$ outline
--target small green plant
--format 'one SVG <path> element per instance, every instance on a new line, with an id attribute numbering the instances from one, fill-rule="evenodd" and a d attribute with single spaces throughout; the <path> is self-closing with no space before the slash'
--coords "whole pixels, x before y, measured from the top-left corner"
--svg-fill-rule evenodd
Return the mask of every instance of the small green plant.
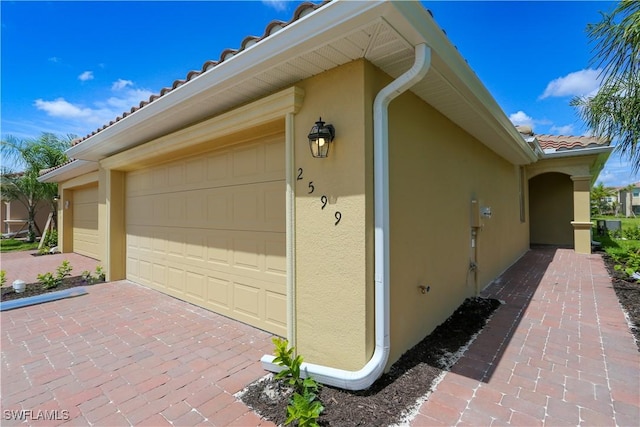
<path id="1" fill-rule="evenodd" d="M 37 275 L 38 282 L 42 285 L 44 289 L 52 289 L 63 283 L 64 278 L 69 277 L 72 270 L 73 269 L 68 260 L 64 260 L 61 265 L 57 267 L 55 276 L 49 272 L 42 274 Z"/>
<path id="2" fill-rule="evenodd" d="M 56 277 L 61 281 L 65 278 L 71 276 L 71 274 L 70 274 L 73 269 L 68 260 L 64 260 L 61 264 L 61 265 L 57 267 L 56 272 Z"/>
<path id="3" fill-rule="evenodd" d="M 45 246 L 49 248 L 54 248 L 52 247 L 58 246 L 58 234 L 57 230 L 51 230 L 47 235 L 44 245 Z"/>
<path id="4" fill-rule="evenodd" d="M 54 277 L 52 273 L 48 272 L 46 273 L 37 275 L 38 282 L 41 284 L 44 289 L 51 289 L 57 287 L 59 283 L 59 281 Z"/>
<path id="5" fill-rule="evenodd" d="M 81 277 L 84 282 L 91 284 L 102 281 L 105 281 L 106 276 L 104 271 L 102 267 L 98 265 L 95 270 L 95 275 L 90 272 L 91 271 L 86 270 L 81 273 Z"/>
<path id="6" fill-rule="evenodd" d="M 301 367 L 303 360 L 302 356 L 298 355 L 294 355 L 295 349 L 288 346 L 288 341 L 277 337 L 272 339 L 275 346 L 275 357 L 274 362 L 285 369 L 276 374 L 275 378 L 285 380 L 289 385 L 293 387 L 294 392 L 287 408 L 287 418 L 285 422 L 287 425 L 296 422 L 299 427 L 318 427 L 317 421 L 324 408 L 321 402 L 318 400 L 317 395 L 319 388 L 319 383 L 311 377 L 301 378 Z"/>
<path id="7" fill-rule="evenodd" d="M 104 281 L 105 281 L 106 277 L 106 275 L 102 266 L 98 265 L 95 270 L 95 275 L 97 279 L 97 280 Z"/>
<path id="8" fill-rule="evenodd" d="M 81 273 L 81 277 L 83 281 L 89 284 L 92 284 L 94 279 L 90 271 L 86 270 Z"/>
<path id="9" fill-rule="evenodd" d="M 4 286 L 6 283 L 6 271 L 4 270 L 0 270 L 0 287 Z"/>

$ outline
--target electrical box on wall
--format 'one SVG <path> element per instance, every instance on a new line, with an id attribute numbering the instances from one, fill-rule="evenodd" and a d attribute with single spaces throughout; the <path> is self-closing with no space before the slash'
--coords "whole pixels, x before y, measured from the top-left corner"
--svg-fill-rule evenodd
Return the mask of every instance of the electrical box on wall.
<path id="1" fill-rule="evenodd" d="M 484 206 L 480 208 L 481 214 L 481 216 L 484 218 L 491 218 L 492 214 L 492 212 L 491 207 Z"/>

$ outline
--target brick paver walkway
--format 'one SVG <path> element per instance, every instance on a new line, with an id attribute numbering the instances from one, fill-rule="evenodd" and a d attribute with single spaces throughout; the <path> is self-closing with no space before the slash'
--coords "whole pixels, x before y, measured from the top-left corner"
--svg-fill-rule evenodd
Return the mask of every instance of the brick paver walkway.
<path id="1" fill-rule="evenodd" d="M 265 374 L 259 363 L 260 356 L 273 350 L 269 334 L 127 281 L 90 285 L 88 295 L 22 308 L 1 313 L 1 374 L 2 426 L 17 425 L 20 421 L 10 418 L 23 417 L 30 424 L 42 425 L 155 426 L 173 425 L 242 426 L 273 425 L 262 420 L 232 395 Z M 59 418 L 56 422 L 33 421 L 37 416 Z"/>
<path id="2" fill-rule="evenodd" d="M 600 255 L 579 255 L 568 249 L 537 249 L 529 252 L 482 294 L 504 301 L 485 329 L 422 406 L 412 426 L 494 425 L 545 426 L 593 425 L 598 426 L 640 426 L 640 355 L 621 309 Z"/>

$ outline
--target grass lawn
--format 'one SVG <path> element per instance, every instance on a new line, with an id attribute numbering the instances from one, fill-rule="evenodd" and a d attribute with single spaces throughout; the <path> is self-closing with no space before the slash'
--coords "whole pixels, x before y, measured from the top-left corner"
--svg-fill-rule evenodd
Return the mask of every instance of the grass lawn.
<path id="1" fill-rule="evenodd" d="M 592 216 L 592 222 L 596 222 L 598 220 L 621 220 L 623 228 L 636 227 L 640 227 L 640 217 L 632 217 L 628 218 L 611 216 Z"/>
<path id="2" fill-rule="evenodd" d="M 22 240 L 14 239 L 0 239 L 0 252 L 9 252 L 31 250 L 35 250 L 38 246 L 38 242 L 28 243 Z"/>

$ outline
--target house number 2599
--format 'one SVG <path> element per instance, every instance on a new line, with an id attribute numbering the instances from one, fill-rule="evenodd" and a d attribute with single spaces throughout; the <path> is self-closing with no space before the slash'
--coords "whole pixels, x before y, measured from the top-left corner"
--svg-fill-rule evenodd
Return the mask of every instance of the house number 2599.
<path id="1" fill-rule="evenodd" d="M 321 204 L 322 202 L 321 210 L 324 210 L 328 203 L 328 199 L 326 195 L 322 195 L 320 198 Z M 334 215 L 335 219 L 334 225 L 338 225 L 341 221 L 342 215 L 340 211 L 336 211 Z M 307 194 L 311 194 L 315 191 L 315 187 L 313 181 L 308 181 L 308 190 Z M 304 179 L 303 174 L 303 169 L 298 167 L 297 172 L 296 180 L 299 181 Z"/>

